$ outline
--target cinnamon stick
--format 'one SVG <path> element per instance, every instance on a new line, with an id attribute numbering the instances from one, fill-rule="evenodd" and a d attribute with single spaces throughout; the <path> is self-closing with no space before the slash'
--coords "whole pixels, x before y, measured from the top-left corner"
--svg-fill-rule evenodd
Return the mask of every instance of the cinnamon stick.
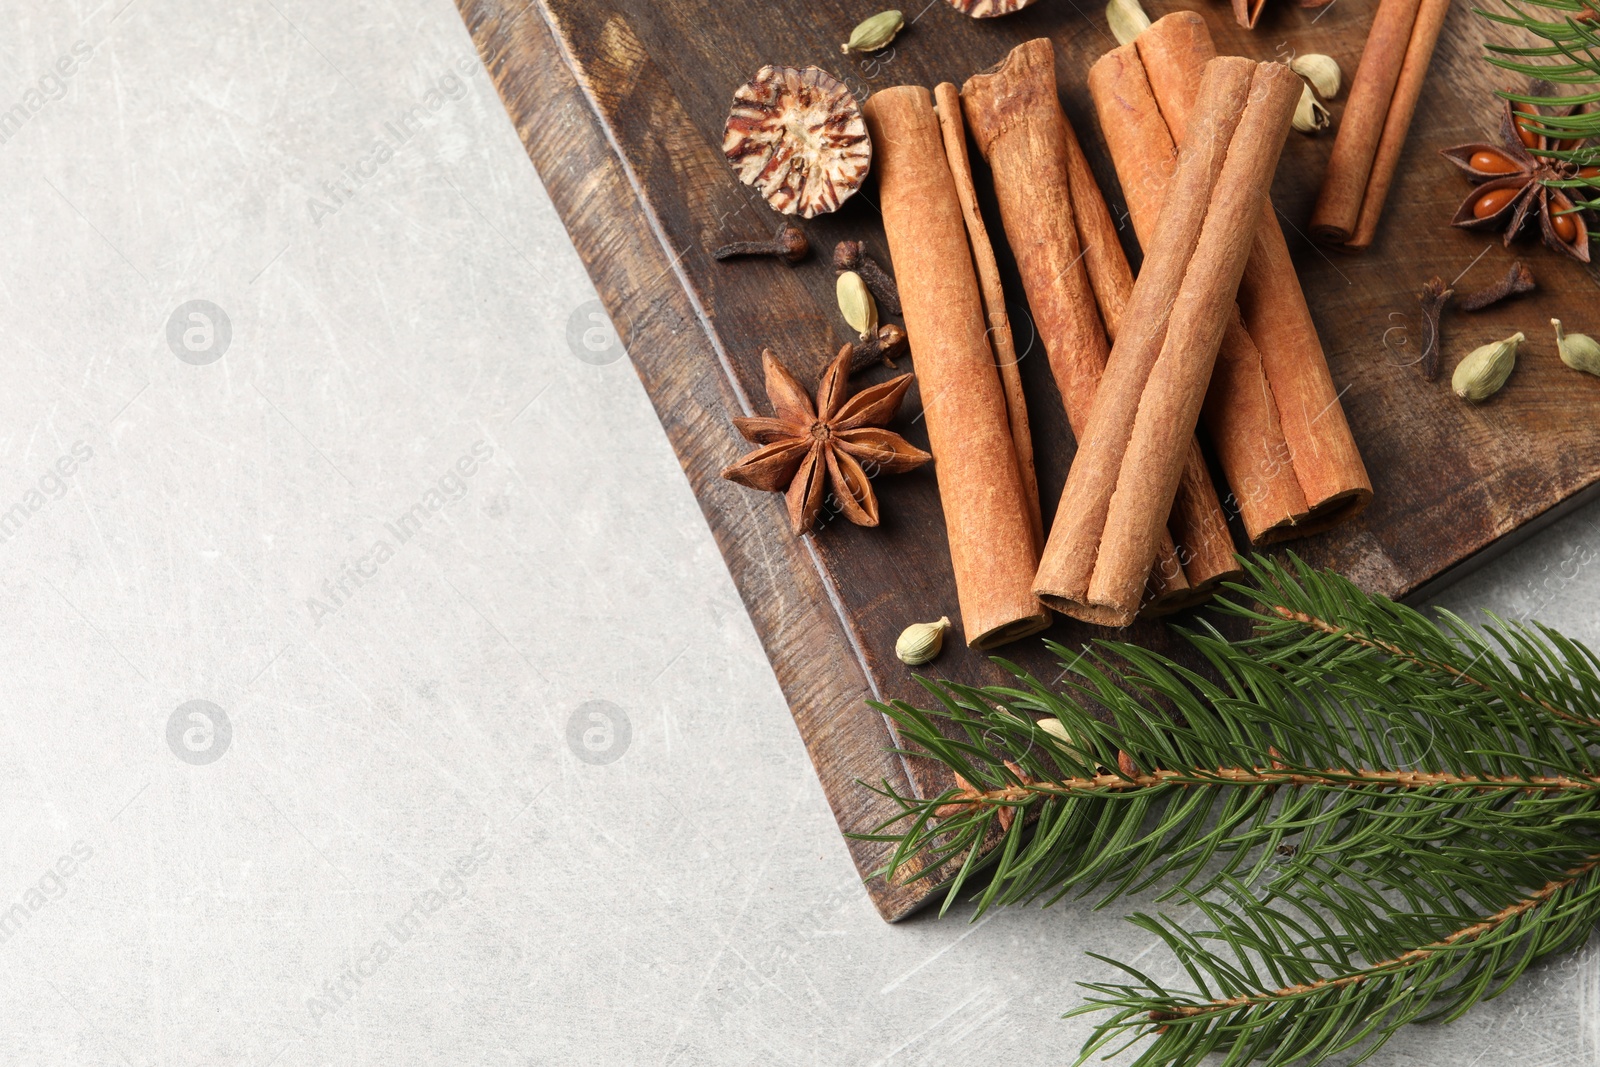
<path id="1" fill-rule="evenodd" d="M 1053 51 L 1048 40 L 1019 45 L 994 71 L 969 78 L 962 87 L 962 103 L 975 143 L 989 165 L 1002 220 L 1021 275 L 1032 313 L 1074 434 L 1083 430 L 1110 349 L 1084 263 L 1068 184 L 1065 139 L 1055 81 Z"/>
<path id="2" fill-rule="evenodd" d="M 1380 0 L 1347 102 L 1310 225 L 1311 236 L 1346 251 L 1359 252 L 1370 246 L 1410 125 L 1431 58 L 1450 5 L 1449 0 Z"/>
<path id="3" fill-rule="evenodd" d="M 1342 246 L 1343 250 L 1355 252 L 1364 251 L 1372 244 L 1389 190 L 1392 184 L 1435 48 L 1450 6 L 1450 0 L 1422 0 L 1379 140 L 1354 233 Z"/>
<path id="4" fill-rule="evenodd" d="M 1261 545 L 1325 529 L 1355 515 L 1371 498 L 1370 482 L 1345 416 L 1274 209 L 1266 200 L 1238 295 L 1241 314 L 1226 330 L 1202 416 L 1252 542 Z M 1140 240 L 1147 244 L 1171 174 L 1175 140 L 1182 138 L 1203 68 L 1217 53 L 1203 19 L 1194 12 L 1178 12 L 1158 20 L 1131 45 L 1108 53 L 1091 71 L 1090 86 Z"/>
<path id="5" fill-rule="evenodd" d="M 1154 581 L 1148 594 L 1145 614 L 1165 615 L 1208 599 L 1219 585 L 1242 575 L 1231 532 L 1199 442 L 1192 439 L 1167 529 L 1174 548 L 1174 561 L 1169 563 L 1164 551 L 1158 553 Z M 1114 342 L 1134 280 L 1112 216 L 1075 132 L 1056 98 L 1065 147 L 1066 175 L 1076 232 L 1083 250 L 1083 259 L 1108 337 Z M 1018 47 L 1054 55 L 1049 40 L 1036 40 Z M 1179 571 L 1185 581 L 1176 581 Z"/>
<path id="6" fill-rule="evenodd" d="M 1053 45 L 1042 38 L 1018 46 L 996 70 L 967 80 L 961 98 L 978 147 L 990 164 L 1002 217 L 1071 428 L 1081 442 L 1109 349 L 1101 314 L 1109 306 L 1114 321 L 1132 286 L 1132 275 L 1115 233 L 1115 225 L 1061 108 L 1056 89 Z M 1161 542 L 1152 571 L 1148 603 L 1153 612 L 1171 611 L 1202 598 L 1225 577 L 1237 573 L 1231 536 L 1197 445 L 1180 490 L 1182 501 L 1173 510 L 1174 528 Z"/>
<path id="7" fill-rule="evenodd" d="M 1043 532 L 1034 453 L 1021 376 L 997 261 L 979 207 L 969 159 L 958 89 L 948 81 L 935 87 L 934 99 L 946 153 L 969 238 L 991 342 L 1006 398 L 1008 418 L 1030 518 L 1035 552 L 1042 550 Z"/>
<path id="8" fill-rule="evenodd" d="M 1035 580 L 1035 591 L 1050 605 L 1086 621 L 1120 626 L 1132 621 L 1182 472 L 1188 440 L 1195 427 L 1270 182 L 1302 84 L 1282 65 L 1228 57 L 1208 63 L 1160 219 L 1131 296 Z"/>
<path id="9" fill-rule="evenodd" d="M 1251 541 L 1275 525 L 1298 522 L 1309 510 L 1288 456 L 1288 449 L 1260 352 L 1236 311 L 1227 321 L 1202 416 Z M 1149 248 L 1177 160 L 1177 148 L 1135 44 L 1129 44 L 1106 54 L 1090 69 L 1089 87 L 1100 118 L 1102 130 L 1119 177 L 1136 234 L 1142 245 Z M 1172 96 L 1187 95 L 1186 79 L 1173 79 L 1174 64 L 1162 63 L 1155 68 L 1167 75 L 1166 87 Z M 1173 120 L 1187 120 L 1187 105 Z"/>
<path id="10" fill-rule="evenodd" d="M 875 92 L 863 108 L 875 150 L 881 207 L 907 329 L 916 357 L 920 391 L 936 470 L 964 632 L 970 647 L 987 650 L 1046 628 L 1050 615 L 1029 588 L 1037 555 L 1003 387 L 985 327 L 984 311 L 959 198 L 930 94 L 923 87 L 903 86 Z"/>
<path id="11" fill-rule="evenodd" d="M 1113 342 L 1116 338 L 1122 312 L 1133 285 L 1133 274 L 1117 233 L 1118 229 L 1072 126 L 1057 100 L 1056 111 L 1060 112 L 1066 179 L 1075 227 L 1083 253 L 1085 268 L 1099 308 L 1106 333 Z M 1018 47 L 1038 52 L 1043 46 L 1053 57 L 1053 47 L 1049 41 L 1040 39 Z"/>
<path id="12" fill-rule="evenodd" d="M 1236 553 L 1236 547 L 1203 451 L 1191 430 L 1173 504 L 1166 526 L 1167 538 L 1173 545 L 1188 585 L 1188 590 L 1162 589 L 1148 592 L 1141 614 L 1155 616 L 1169 614 L 1208 600 L 1224 582 L 1237 579 L 1244 574 Z M 1157 552 L 1158 572 L 1165 558 Z"/>

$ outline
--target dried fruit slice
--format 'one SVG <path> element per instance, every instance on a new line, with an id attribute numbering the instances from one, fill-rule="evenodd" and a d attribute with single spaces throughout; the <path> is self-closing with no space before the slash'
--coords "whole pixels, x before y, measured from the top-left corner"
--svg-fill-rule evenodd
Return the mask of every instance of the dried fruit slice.
<path id="1" fill-rule="evenodd" d="M 1035 0 L 947 0 L 950 4 L 958 10 L 974 18 L 988 18 L 1008 14 L 1029 6 Z"/>
<path id="2" fill-rule="evenodd" d="M 832 76 L 816 67 L 797 68 L 767 65 L 737 91 L 725 129 L 723 150 L 741 182 L 754 187 L 779 212 L 808 218 L 835 210 L 860 188 L 871 166 L 871 142 L 858 105 L 846 87 Z"/>

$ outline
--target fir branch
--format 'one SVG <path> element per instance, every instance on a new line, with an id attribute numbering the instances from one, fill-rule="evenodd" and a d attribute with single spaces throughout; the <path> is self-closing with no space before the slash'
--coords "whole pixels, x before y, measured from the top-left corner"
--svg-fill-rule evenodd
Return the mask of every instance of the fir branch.
<path id="1" fill-rule="evenodd" d="M 1315 573 L 1291 554 L 1300 580 L 1280 569 L 1246 561 L 1254 586 L 1229 585 L 1229 589 L 1256 599 L 1260 609 L 1227 601 L 1218 606 L 1262 624 L 1240 647 L 1268 656 L 1285 649 L 1298 656 L 1306 652 L 1299 644 L 1309 630 L 1323 640 L 1318 650 L 1335 657 L 1329 650 L 1340 641 L 1360 648 L 1372 655 L 1338 660 L 1342 668 L 1361 663 L 1391 675 L 1399 663 L 1474 688 L 1497 703 L 1539 709 L 1581 729 L 1589 740 L 1600 736 L 1600 662 L 1587 648 L 1546 627 L 1511 624 L 1489 614 L 1489 624 L 1480 631 L 1448 612 L 1439 612 L 1438 623 L 1403 605 L 1368 595 L 1340 575 Z"/>
<path id="2" fill-rule="evenodd" d="M 1040 898 L 1053 901 L 1074 888 L 1102 894 L 1101 903 L 1176 876 L 1178 886 L 1202 891 L 1248 861 L 1259 874 L 1263 860 L 1249 850 L 1295 842 L 1310 848 L 1379 850 L 1393 841 L 1487 832 L 1506 818 L 1527 819 L 1539 801 L 1561 805 L 1573 819 L 1600 812 L 1593 788 L 1600 775 L 1590 744 L 1600 736 L 1587 712 L 1566 712 L 1554 696 L 1593 707 L 1600 693 L 1588 651 L 1565 639 L 1541 641 L 1532 631 L 1492 630 L 1501 647 L 1454 619 L 1447 632 L 1409 608 L 1367 596 L 1342 579 L 1301 568 L 1297 577 L 1269 561 L 1246 561 L 1256 586 L 1234 588 L 1262 606 L 1222 605 L 1261 624 L 1249 638 L 1231 643 L 1213 631 L 1187 635 L 1216 672 L 1207 678 L 1143 649 L 1111 642 L 1073 659 L 1066 691 L 1057 694 L 1018 671 L 1022 687 L 981 689 L 924 680 L 938 707 L 920 710 L 903 701 L 880 707 L 896 722 L 907 752 L 944 762 L 963 784 L 937 799 L 890 795 L 900 813 L 870 836 L 896 845 L 885 873 L 894 878 L 917 856 L 915 878 L 931 878 L 951 860 L 960 864 L 945 905 L 979 872 L 991 872 L 979 908 Z M 1024 842 L 1016 813 L 1032 817 L 1040 828 Z M 985 848 L 996 831 L 1018 837 L 1007 849 Z M 1090 705 L 1108 710 L 1110 723 L 1095 718 Z M 1220 871 L 1201 872 L 1219 856 L 1226 861 Z M 1434 765 L 1414 767 L 1420 753 Z"/>
<path id="3" fill-rule="evenodd" d="M 1465 789 L 1477 791 L 1510 790 L 1525 792 L 1556 792 L 1600 790 L 1600 778 L 1486 776 L 1473 778 L 1444 772 L 1329 768 L 1312 771 L 1295 771 L 1266 767 L 1222 767 L 1126 774 L 1103 773 L 1093 776 L 1044 781 L 1021 778 L 1016 785 L 981 791 L 969 786 L 944 795 L 935 814 L 943 818 L 983 806 L 1013 807 L 1036 796 L 1101 795 L 1108 791 L 1148 790 L 1169 785 L 1266 788 L 1316 786 L 1432 791 L 1442 789 Z"/>
<path id="4" fill-rule="evenodd" d="M 1338 976 L 1284 987 L 1263 993 L 1247 994 L 1195 1004 L 1152 1010 L 1148 1013 L 1151 1021 L 1163 1023 L 1221 1014 L 1280 1001 L 1317 995 L 1418 966 L 1457 946 L 1493 932 L 1530 911 L 1546 903 L 1600 866 L 1600 855 L 1596 855 L 1495 913 L 1454 930 L 1442 939 L 1417 948 L 1409 949 L 1399 955 Z"/>
<path id="5" fill-rule="evenodd" d="M 1187 901 L 1216 928 L 1195 933 L 1170 920 L 1135 914 L 1133 921 L 1165 942 L 1197 988 L 1176 993 L 1121 963 L 1135 984 L 1095 984 L 1089 1010 L 1111 1009 L 1084 1050 L 1085 1057 L 1111 1043 L 1152 1037 L 1136 1065 L 1192 1065 L 1210 1051 L 1226 1052 L 1228 1064 L 1284 1063 L 1381 1041 L 1407 1021 L 1456 1015 L 1515 979 L 1532 960 L 1580 941 L 1600 917 L 1600 658 L 1555 631 L 1492 620 L 1481 632 L 1445 613 L 1436 621 L 1297 562 L 1294 570 L 1257 556 L 1223 610 L 1254 621 L 1253 633 L 1232 642 L 1212 626 L 1185 635 L 1206 663 L 1202 672 L 1133 645 L 1104 642 L 1076 657 L 1053 645 L 1068 671 L 1059 693 L 1010 665 L 1018 684 L 983 688 L 922 679 L 932 706 L 879 705 L 896 723 L 905 752 L 945 764 L 958 784 L 935 799 L 904 796 L 884 785 L 900 812 L 869 837 L 895 844 L 885 875 L 929 878 L 954 868 L 945 907 L 984 874 L 977 907 L 1095 893 L 1102 903 L 1159 886 L 1161 899 Z"/>
<path id="6" fill-rule="evenodd" d="M 1371 637 L 1356 630 L 1342 629 L 1329 622 L 1277 604 L 1268 606 L 1283 618 L 1309 627 L 1318 631 L 1386 654 L 1427 670 L 1438 671 L 1491 694 L 1495 690 L 1489 683 L 1447 663 L 1430 661 L 1411 651 Z M 1518 691 L 1516 698 L 1536 703 L 1554 715 L 1585 726 L 1600 728 L 1600 719 L 1572 713 L 1549 702 Z"/>
<path id="7" fill-rule="evenodd" d="M 1134 921 L 1166 942 L 1201 989 L 1193 993 L 1175 992 L 1128 966 L 1105 959 L 1132 976 L 1138 984 L 1083 983 L 1093 997 L 1068 1015 L 1111 1009 L 1082 1049 L 1080 1064 L 1108 1044 L 1149 1038 L 1134 1066 L 1193 1064 L 1207 1052 L 1223 1052 L 1226 1064 L 1316 1062 L 1358 1047 L 1365 1060 L 1401 1027 L 1411 1022 L 1451 1019 L 1500 992 L 1538 958 L 1582 944 L 1600 916 L 1600 853 L 1594 853 L 1530 888 L 1497 887 L 1502 901 L 1477 912 L 1459 906 L 1438 914 L 1401 912 L 1320 872 L 1310 872 L 1297 900 L 1233 901 L 1230 908 L 1200 899 L 1191 900 L 1218 929 L 1191 933 L 1168 920 L 1136 915 Z M 1210 943 L 1222 944 L 1225 956 L 1210 950 Z M 1342 922 L 1348 930 L 1336 930 L 1329 918 Z"/>
<path id="8" fill-rule="evenodd" d="M 1549 108 L 1566 109 L 1565 113 L 1543 114 L 1525 121 L 1528 128 L 1557 140 L 1574 143 L 1565 150 L 1536 151 L 1536 155 L 1585 167 L 1600 161 L 1600 145 L 1578 143 L 1600 137 L 1600 114 L 1589 109 L 1600 98 L 1600 19 L 1592 0 L 1501 0 L 1498 10 L 1475 8 L 1476 13 L 1486 20 L 1548 43 L 1531 46 L 1485 42 L 1486 61 L 1495 67 L 1536 80 L 1529 92 L 1500 91 L 1501 97 Z M 1581 176 L 1569 179 L 1544 181 L 1547 186 L 1568 190 L 1580 208 L 1600 209 L 1600 199 L 1582 199 L 1577 190 L 1587 188 L 1592 194 L 1600 185 L 1593 179 Z M 1557 94 L 1556 86 L 1584 86 L 1587 90 L 1567 97 Z"/>

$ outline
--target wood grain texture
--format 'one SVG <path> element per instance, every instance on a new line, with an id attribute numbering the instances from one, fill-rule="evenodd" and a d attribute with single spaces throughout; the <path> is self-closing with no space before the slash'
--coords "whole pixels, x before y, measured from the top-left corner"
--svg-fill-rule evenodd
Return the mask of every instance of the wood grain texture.
<path id="1" fill-rule="evenodd" d="M 875 256 L 887 257 L 872 183 L 835 215 L 804 224 L 815 254 L 795 269 L 763 260 L 717 264 L 708 250 L 729 240 L 770 237 L 775 215 L 732 177 L 717 148 L 733 89 L 764 63 L 822 64 L 862 95 L 900 83 L 962 82 L 1037 35 L 1054 39 L 1064 105 L 1118 218 L 1126 214 L 1084 84 L 1090 62 L 1114 45 L 1097 10 L 1046 0 L 1005 19 L 970 21 L 943 2 L 928 7 L 883 56 L 840 56 L 839 43 L 872 8 L 841 0 L 774 0 L 758 5 L 682 0 L 457 0 L 465 22 L 647 388 L 764 644 L 842 830 L 868 830 L 887 810 L 857 779 L 933 794 L 949 785 L 932 767 L 891 754 L 892 734 L 865 699 L 916 696 L 911 674 L 893 656 L 894 639 L 907 623 L 957 615 L 949 555 L 931 468 L 877 482 L 884 525 L 869 531 L 836 520 L 805 541 L 789 535 L 781 499 L 720 481 L 716 472 L 747 450 L 730 418 L 765 410 L 759 351 L 769 345 L 810 385 L 849 336 L 835 309 L 830 253 L 837 239 L 864 238 Z M 1498 75 L 1477 57 L 1490 28 L 1465 5 L 1453 6 L 1374 248 L 1363 257 L 1335 258 L 1303 237 L 1333 138 L 1291 136 L 1272 193 L 1376 497 L 1352 525 L 1288 545 L 1311 562 L 1337 568 L 1371 591 L 1402 597 L 1466 568 L 1600 488 L 1600 382 L 1562 367 L 1545 323 L 1554 314 L 1576 331 L 1600 332 L 1590 271 L 1527 244 L 1506 252 L 1495 238 L 1445 225 L 1468 189 L 1436 150 L 1494 137 Z M 1521 329 L 1531 337 L 1507 388 L 1488 405 L 1469 407 L 1418 374 L 1417 290 L 1434 273 L 1468 290 L 1499 278 L 1513 254 L 1526 256 L 1541 284 L 1537 295 L 1478 314 L 1446 317 L 1445 371 L 1476 345 Z M 1238 28 L 1223 2 L 1148 0 L 1152 17 L 1187 6 L 1202 10 L 1222 53 L 1285 59 L 1294 51 L 1328 53 L 1353 75 L 1374 5 L 1341 3 L 1310 13 L 1287 4 L 1270 8 L 1253 34 Z M 998 244 L 1029 403 L 1045 524 L 1050 524 L 1075 447 L 1007 250 Z M 868 876 L 883 860 L 881 848 L 851 839 L 849 849 L 880 912 L 891 921 L 915 910 L 932 887 L 894 888 Z M 972 684 L 1003 680 L 999 668 L 952 640 L 935 671 Z M 1003 650 L 1005 655 L 1049 681 L 1062 669 L 1036 638 Z M 1121 635 L 1168 652 L 1179 647 L 1168 626 L 1142 622 Z M 1046 635 L 1073 649 L 1106 632 L 1060 620 Z M 926 448 L 915 387 L 895 428 Z M 984 199 L 991 235 L 1001 234 L 992 199 Z M 1122 238 L 1138 263 L 1130 226 Z"/>

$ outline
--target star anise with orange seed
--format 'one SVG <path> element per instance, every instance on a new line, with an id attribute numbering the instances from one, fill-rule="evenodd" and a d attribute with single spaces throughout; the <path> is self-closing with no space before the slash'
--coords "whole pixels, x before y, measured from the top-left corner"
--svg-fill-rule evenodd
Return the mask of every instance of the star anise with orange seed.
<path id="1" fill-rule="evenodd" d="M 829 483 L 840 511 L 854 524 L 871 527 L 879 524 L 878 502 L 869 480 L 878 473 L 899 473 L 919 467 L 933 457 L 882 426 L 895 416 L 913 376 L 907 373 L 851 396 L 848 378 L 852 348 L 847 344 L 821 377 L 815 403 L 791 373 L 769 349 L 762 352 L 766 388 L 775 416 L 734 418 L 735 426 L 747 440 L 762 446 L 721 472 L 722 477 L 757 490 L 785 493 L 791 526 L 797 535 L 810 531 L 824 502 L 824 489 Z"/>
<path id="2" fill-rule="evenodd" d="M 1589 240 L 1585 215 L 1563 189 L 1550 187 L 1545 182 L 1576 179 L 1596 179 L 1600 185 L 1600 167 L 1587 166 L 1538 154 L 1549 151 L 1570 151 L 1583 145 L 1583 138 L 1560 140 L 1538 131 L 1539 118 L 1558 113 L 1541 111 L 1531 105 L 1506 101 L 1502 119 L 1503 146 L 1481 143 L 1468 144 L 1442 150 L 1442 154 L 1465 173 L 1475 185 L 1452 219 L 1453 226 L 1473 229 L 1490 228 L 1503 230 L 1507 246 L 1536 214 L 1544 244 L 1586 264 L 1590 261 Z"/>

